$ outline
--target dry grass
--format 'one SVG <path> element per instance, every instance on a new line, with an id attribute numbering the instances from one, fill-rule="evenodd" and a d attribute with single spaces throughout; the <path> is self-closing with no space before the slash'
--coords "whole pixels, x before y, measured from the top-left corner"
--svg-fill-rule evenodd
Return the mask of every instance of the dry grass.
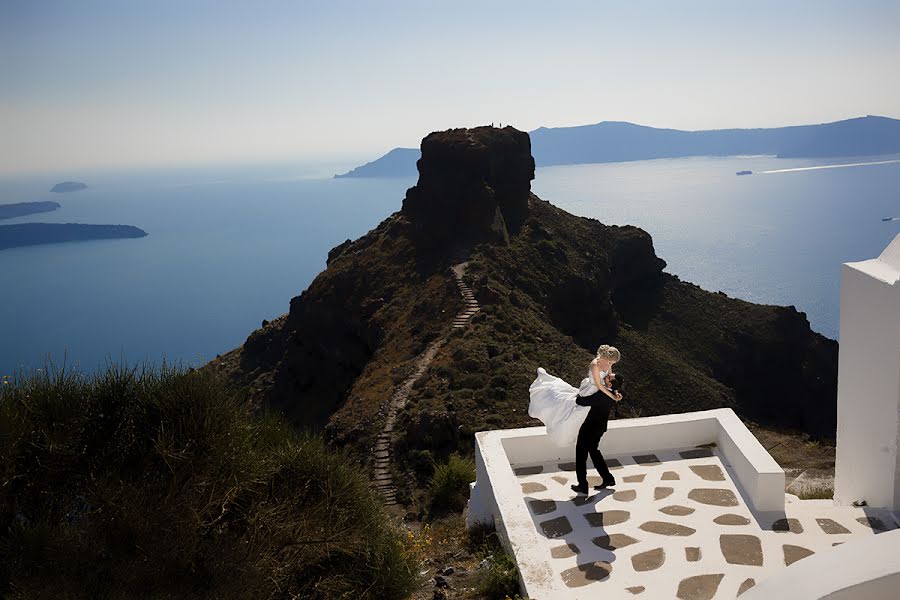
<path id="1" fill-rule="evenodd" d="M 796 495 L 802 500 L 819 499 L 832 499 L 834 496 L 834 490 L 832 485 L 822 483 L 820 484 L 812 484 L 804 486 L 801 489 Z"/>
<path id="2" fill-rule="evenodd" d="M 114 367 L 94 377 L 52 370 L 19 379 L 0 392 L 0 597 L 114 598 L 406 598 L 417 583 L 418 565 L 402 534 L 388 521 L 379 498 L 369 489 L 367 477 L 344 452 L 328 451 L 319 437 L 295 432 L 277 418 L 252 418 L 244 401 L 212 375 L 164 368 L 159 372 Z"/>

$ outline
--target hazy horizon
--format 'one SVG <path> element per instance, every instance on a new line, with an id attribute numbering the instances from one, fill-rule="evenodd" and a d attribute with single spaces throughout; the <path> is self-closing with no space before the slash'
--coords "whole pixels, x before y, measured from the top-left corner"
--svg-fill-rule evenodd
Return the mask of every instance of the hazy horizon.
<path id="1" fill-rule="evenodd" d="M 416 2 L 318 4 L 279 2 L 251 5 L 229 2 L 156 2 L 145 6 L 102 0 L 36 3 L 0 1 L 0 174 L 38 173 L 118 168 L 194 167 L 275 162 L 346 164 L 369 161 L 396 147 L 415 147 L 429 131 L 502 122 L 526 130 L 614 121 L 685 130 L 770 127 L 819 123 L 871 115 L 900 118 L 900 80 L 890 76 L 900 51 L 900 4 L 877 0 L 849 4 L 835 2 L 755 3 L 750 11 L 706 0 L 685 5 L 660 2 L 631 7 L 582 1 L 550 6 L 536 2 L 457 3 L 452 6 L 424 6 Z"/>

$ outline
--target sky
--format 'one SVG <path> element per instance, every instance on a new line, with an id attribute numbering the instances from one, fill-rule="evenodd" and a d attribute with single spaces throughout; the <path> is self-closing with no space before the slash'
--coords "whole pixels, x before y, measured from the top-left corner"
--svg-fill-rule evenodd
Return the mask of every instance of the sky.
<path id="1" fill-rule="evenodd" d="M 777 126 L 825 122 L 869 114 L 900 118 L 900 2 L 894 0 L 738 2 L 678 0 L 621 2 L 467 1 L 356 2 L 147 0 L 0 0 L 0 174 L 103 168 L 296 161 L 300 163 L 370 160 L 397 146 L 415 147 L 429 131 L 485 124 L 509 124 L 523 130 L 616 120 L 683 129 Z"/>

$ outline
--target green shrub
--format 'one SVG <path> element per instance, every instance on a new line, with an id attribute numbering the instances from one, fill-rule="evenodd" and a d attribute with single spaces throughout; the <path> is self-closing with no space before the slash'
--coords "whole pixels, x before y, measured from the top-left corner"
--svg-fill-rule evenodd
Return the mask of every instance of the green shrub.
<path id="1" fill-rule="evenodd" d="M 449 387 L 452 389 L 464 389 L 466 388 L 475 390 L 484 388 L 488 382 L 488 377 L 484 373 L 475 373 L 457 374 L 450 383 Z"/>
<path id="2" fill-rule="evenodd" d="M 446 463 L 436 464 L 428 490 L 428 503 L 429 512 L 433 515 L 453 511 L 461 511 L 465 506 L 468 498 L 469 484 L 475 480 L 475 466 L 473 461 L 462 457 L 457 454 L 452 454 Z"/>
<path id="3" fill-rule="evenodd" d="M 0 597 L 120 598 L 139 597 L 260 598 L 405 598 L 416 584 L 417 570 L 404 538 L 387 519 L 380 499 L 369 489 L 368 480 L 346 453 L 329 451 L 318 436 L 296 432 L 275 417 L 253 418 L 241 398 L 210 374 L 165 368 L 155 372 L 113 367 L 93 377 L 52 369 L 17 379 L 0 391 Z"/>
<path id="4" fill-rule="evenodd" d="M 418 477 L 423 478 L 432 475 L 435 467 L 435 462 L 431 451 L 427 449 L 412 449 L 406 457 L 409 466 L 416 474 Z"/>
<path id="5" fill-rule="evenodd" d="M 480 572 L 477 578 L 475 586 L 480 598 L 487 600 L 505 600 L 511 598 L 519 598 L 519 575 L 515 562 L 501 549 L 486 556 L 488 563 L 487 567 Z"/>
<path id="6" fill-rule="evenodd" d="M 475 581 L 475 588 L 479 598 L 487 600 L 505 600 L 509 598 L 520 599 L 519 576 L 517 566 L 510 556 L 505 552 L 493 527 L 485 526 L 477 526 L 469 529 L 469 549 L 482 561 L 486 560 L 486 566 L 480 568 Z"/>

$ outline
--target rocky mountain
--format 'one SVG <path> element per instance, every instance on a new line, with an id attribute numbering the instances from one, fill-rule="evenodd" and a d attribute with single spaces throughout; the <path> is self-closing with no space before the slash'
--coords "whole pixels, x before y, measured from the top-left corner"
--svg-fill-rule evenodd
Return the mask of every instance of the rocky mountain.
<path id="1" fill-rule="evenodd" d="M 687 131 L 649 127 L 626 122 L 607 122 L 573 127 L 539 128 L 530 133 L 536 166 L 597 163 L 695 156 L 769 155 L 781 157 L 828 157 L 869 156 L 900 153 L 900 120 L 875 115 L 830 123 L 776 128 L 738 129 Z M 415 175 L 415 164 L 420 152 L 413 148 L 395 148 L 382 157 L 336 177 L 398 177 Z"/>
<path id="2" fill-rule="evenodd" d="M 244 345 L 216 359 L 208 366 L 248 389 L 255 403 L 279 409 L 300 426 L 324 429 L 333 443 L 351 448 L 364 461 L 369 461 L 373 442 L 385 425 L 387 400 L 404 383 L 404 401 L 391 432 L 396 463 L 412 474 L 433 457 L 456 451 L 470 453 L 477 430 L 537 424 L 527 416 L 528 388 L 539 366 L 578 385 L 598 344 L 616 344 L 624 354 L 619 370 L 629 381 L 619 416 L 649 415 L 728 406 L 747 419 L 827 437 L 835 432 L 837 343 L 811 331 L 805 315 L 790 307 L 757 305 L 703 290 L 664 271 L 665 262 L 655 254 L 651 237 L 639 228 L 611 226 L 569 214 L 529 192 L 535 166 L 528 134 L 511 128 L 481 127 L 432 133 L 422 141 L 418 183 L 408 190 L 401 209 L 361 238 L 344 242 L 329 253 L 327 267 L 290 305 L 290 312 L 253 332 Z M 463 303 L 450 267 L 458 264 L 481 309 L 461 327 L 451 326 Z"/>

